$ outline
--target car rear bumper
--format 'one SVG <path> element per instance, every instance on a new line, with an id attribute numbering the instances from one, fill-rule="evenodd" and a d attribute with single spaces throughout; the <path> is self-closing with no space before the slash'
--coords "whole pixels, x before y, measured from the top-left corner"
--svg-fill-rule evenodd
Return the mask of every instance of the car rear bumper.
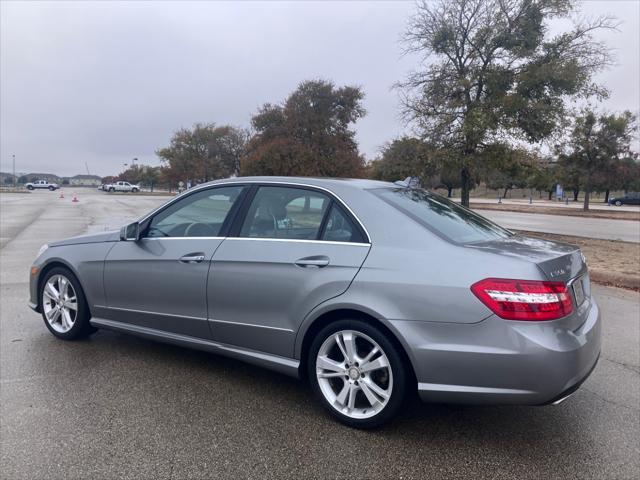
<path id="1" fill-rule="evenodd" d="M 492 316 L 476 324 L 449 324 L 426 322 L 392 321 L 393 326 L 408 344 L 408 351 L 417 377 L 419 395 L 423 401 L 451 403 L 486 404 L 520 404 L 537 405 L 554 403 L 573 393 L 591 373 L 599 357 L 601 342 L 601 325 L 600 312 L 596 303 L 590 298 L 584 323 L 574 329 L 566 328 L 563 320 L 544 322 L 508 321 Z"/>

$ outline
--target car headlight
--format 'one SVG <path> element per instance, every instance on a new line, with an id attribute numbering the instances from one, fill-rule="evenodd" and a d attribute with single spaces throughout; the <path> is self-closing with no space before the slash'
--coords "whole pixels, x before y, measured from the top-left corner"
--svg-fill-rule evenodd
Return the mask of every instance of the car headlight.
<path id="1" fill-rule="evenodd" d="M 49 247 L 49 245 L 47 244 L 45 244 L 41 246 L 38 252 L 37 257 L 40 257 Z"/>

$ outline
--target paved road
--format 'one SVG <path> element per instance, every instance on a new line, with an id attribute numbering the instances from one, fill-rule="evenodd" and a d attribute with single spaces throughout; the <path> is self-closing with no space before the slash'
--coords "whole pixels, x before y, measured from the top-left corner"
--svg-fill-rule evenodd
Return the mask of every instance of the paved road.
<path id="1" fill-rule="evenodd" d="M 617 220 L 594 218 L 584 218 L 558 215 L 538 214 L 478 209 L 477 212 L 503 226 L 510 229 L 525 230 L 612 240 L 619 240 L 640 243 L 640 222 L 629 220 Z"/>
<path id="2" fill-rule="evenodd" d="M 81 195 L 79 205 L 57 199 L 56 193 L 39 192 L 23 197 L 0 195 L 2 248 L 0 252 L 0 478 L 8 478 L 280 478 L 508 478 L 527 479 L 554 478 L 633 479 L 640 471 L 640 369 L 639 336 L 640 300 L 637 294 L 598 286 L 594 290 L 605 316 L 602 359 L 592 376 L 572 398 L 558 407 L 467 407 L 410 403 L 398 420 L 382 430 L 367 432 L 348 429 L 331 420 L 319 409 L 307 387 L 293 379 L 210 354 L 188 350 L 110 332 L 99 332 L 87 341 L 61 342 L 48 333 L 40 317 L 26 307 L 28 266 L 42 242 L 133 218 L 159 201 L 153 197 Z"/>

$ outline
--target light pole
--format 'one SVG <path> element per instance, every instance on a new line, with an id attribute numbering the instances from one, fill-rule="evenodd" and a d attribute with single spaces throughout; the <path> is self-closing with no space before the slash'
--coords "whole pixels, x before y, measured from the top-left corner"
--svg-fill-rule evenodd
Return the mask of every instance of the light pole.
<path id="1" fill-rule="evenodd" d="M 13 178 L 14 190 L 17 186 L 17 182 L 15 166 L 15 154 L 12 155 L 13 171 Z"/>

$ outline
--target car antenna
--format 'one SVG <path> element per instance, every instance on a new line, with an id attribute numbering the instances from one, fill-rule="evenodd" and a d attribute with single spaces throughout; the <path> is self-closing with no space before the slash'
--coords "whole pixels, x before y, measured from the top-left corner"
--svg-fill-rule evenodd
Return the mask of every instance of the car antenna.
<path id="1" fill-rule="evenodd" d="M 419 188 L 420 186 L 420 182 L 419 177 L 415 176 L 410 176 L 402 180 L 395 181 L 394 184 L 407 189 L 414 188 Z"/>

